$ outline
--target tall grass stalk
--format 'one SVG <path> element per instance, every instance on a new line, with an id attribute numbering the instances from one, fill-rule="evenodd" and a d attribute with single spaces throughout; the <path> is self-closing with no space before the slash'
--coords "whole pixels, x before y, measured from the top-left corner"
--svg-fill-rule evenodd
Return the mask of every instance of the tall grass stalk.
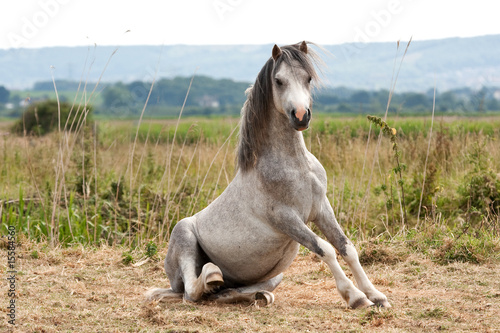
<path id="1" fill-rule="evenodd" d="M 143 106 L 137 126 L 136 132 L 131 150 L 129 154 L 129 158 L 128 171 L 130 175 L 129 186 L 131 192 L 137 177 L 138 176 L 134 177 L 134 173 L 133 164 L 135 154 L 135 150 L 137 142 L 139 131 L 140 125 L 141 127 L 143 117 L 147 106 L 155 83 L 159 65 L 160 57 L 158 61 L 153 79 L 145 102 Z M 129 211 L 128 232 L 129 236 L 128 238 L 130 246 L 132 243 L 132 234 L 131 223 L 132 215 L 131 217 L 132 207 L 132 196 L 130 196 L 129 205 Z M 140 211 L 138 208 L 138 223 L 140 218 Z M 140 165 L 138 169 L 140 169 Z"/>
<path id="2" fill-rule="evenodd" d="M 373 116 L 367 116 L 367 119 L 381 128 L 381 133 L 385 134 L 389 137 L 392 144 L 392 149 L 394 153 L 395 166 L 393 169 L 394 174 L 400 178 L 396 182 L 398 183 L 401 192 L 397 194 L 401 196 L 400 203 L 401 216 L 403 225 L 407 222 L 404 189 L 404 181 L 402 176 L 402 172 L 406 167 L 406 165 L 400 162 L 401 151 L 400 153 L 396 139 L 397 130 L 391 127 L 384 121 L 381 118 Z"/>
<path id="3" fill-rule="evenodd" d="M 372 129 L 372 125 L 370 122 L 370 125 L 367 137 L 363 161 L 363 163 L 359 177 L 355 177 L 359 180 L 355 183 L 354 193 L 356 194 L 360 188 L 361 188 L 364 181 L 365 175 L 365 170 L 368 153 L 370 142 Z M 350 205 L 352 201 L 353 208 L 352 211 L 352 217 L 357 216 L 357 212 L 360 205 L 358 200 L 354 200 L 354 197 L 353 200 L 350 200 Z M 354 224 L 352 224 L 353 229 L 354 228 Z M 350 211 L 348 208 L 348 212 Z"/>
<path id="4" fill-rule="evenodd" d="M 423 198 L 426 176 L 427 166 L 428 160 L 432 139 L 432 135 L 434 119 L 435 108 L 436 94 L 436 86 L 434 87 L 433 98 L 433 103 L 431 119 L 431 124 L 429 132 L 429 137 L 426 156 L 424 164 L 423 175 L 422 187 L 420 197 L 418 210 L 417 217 L 417 223 L 416 228 L 418 228 L 420 220 L 420 216 Z"/>
<path id="5" fill-rule="evenodd" d="M 206 181 L 210 171 L 213 165 L 217 158 L 217 157 L 224 147 L 229 141 L 233 135 L 236 130 L 239 126 L 235 126 L 229 135 L 224 142 L 219 148 L 213 158 L 206 172 L 202 182 L 200 186 L 198 194 L 195 198 L 193 205 L 191 206 L 192 208 L 190 215 L 194 215 L 194 210 Z M 215 186 L 219 185 L 218 184 L 217 182 Z"/>
<path id="6" fill-rule="evenodd" d="M 395 59 L 392 78 L 391 79 L 391 88 L 389 94 L 385 112 L 383 119 L 384 122 L 387 118 L 388 113 L 391 102 L 402 65 L 412 40 L 412 36 L 408 42 L 399 64 L 397 71 L 395 73 L 395 68 L 396 64 L 397 54 L 399 50 L 399 41 L 397 42 L 397 46 Z M 378 152 L 382 139 L 382 131 L 380 131 L 374 153 L 374 157 L 370 174 L 367 187 L 365 194 L 364 207 L 365 205 L 364 223 L 362 224 L 366 225 L 367 218 L 368 214 L 368 193 L 370 190 L 373 177 L 373 172 L 375 168 L 375 164 L 378 160 Z"/>
<path id="7" fill-rule="evenodd" d="M 97 142 L 98 138 L 97 125 L 95 122 L 93 125 L 93 144 L 94 169 L 94 186 L 95 206 L 94 204 L 95 209 L 94 213 L 95 219 L 94 238 L 94 242 L 97 243 L 98 241 L 98 229 L 99 225 L 97 221 L 99 215 L 98 210 L 99 199 L 98 182 L 98 172 L 97 165 L 98 167 L 97 152 Z"/>
<path id="8" fill-rule="evenodd" d="M 76 134 L 71 135 L 68 129 L 70 116 L 66 122 L 63 131 L 61 128 L 61 124 L 60 101 L 55 80 L 52 74 L 52 78 L 58 106 L 58 149 L 56 163 L 55 178 L 55 182 L 52 199 L 52 209 L 50 223 L 49 241 L 53 247 L 60 237 L 58 232 L 59 228 L 59 221 L 60 217 L 58 211 L 58 206 L 61 201 L 61 194 L 66 185 L 65 181 L 67 164 L 71 154 L 80 134 L 84 127 L 89 110 L 88 106 L 97 88 L 100 83 L 104 73 L 117 49 L 115 49 L 108 59 L 93 90 L 88 99 L 86 96 L 86 82 L 82 96 L 84 102 L 83 109 L 81 109 L 81 101 L 75 112 L 77 113 L 81 110 L 76 126 L 74 123 L 77 117 L 73 117 L 73 121 L 70 125 L 70 129 L 75 125 Z M 65 190 L 65 198 L 66 208 L 68 211 L 68 200 L 67 193 Z M 70 115 L 74 108 L 74 104 L 70 111 Z M 81 91 L 77 91 L 75 97 L 79 94 Z M 90 66 L 88 70 L 90 71 Z"/>
<path id="9" fill-rule="evenodd" d="M 178 116 L 171 145 L 171 149 L 166 161 L 166 169 L 163 175 L 160 185 L 163 183 L 165 175 L 167 176 L 167 194 L 165 212 L 164 216 L 163 221 L 160 228 L 160 235 L 164 233 L 165 225 L 167 226 L 166 230 L 170 230 L 171 225 L 171 221 L 169 220 L 169 216 L 168 212 L 170 208 L 171 171 L 171 165 L 174 147 L 176 140 L 177 133 L 181 117 L 187 101 L 192 85 L 197 70 L 195 70 L 189 84 L 182 106 Z M 178 163 L 174 172 L 174 177 L 176 176 L 178 169 L 179 165 Z M 169 238 L 169 232 L 167 232 L 166 242 Z M 180 157 L 179 160 L 180 163 Z"/>

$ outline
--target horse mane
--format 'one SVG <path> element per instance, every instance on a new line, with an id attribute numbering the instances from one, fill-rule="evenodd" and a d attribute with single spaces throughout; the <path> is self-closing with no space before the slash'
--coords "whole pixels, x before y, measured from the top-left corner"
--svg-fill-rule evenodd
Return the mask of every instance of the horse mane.
<path id="1" fill-rule="evenodd" d="M 255 166 L 260 155 L 262 148 L 268 139 L 268 128 L 272 111 L 274 107 L 272 86 L 275 73 L 283 62 L 294 67 L 296 63 L 308 73 L 315 82 L 319 83 L 319 77 L 316 71 L 315 67 L 319 67 L 320 60 L 314 51 L 309 48 L 307 54 L 299 50 L 300 43 L 291 45 L 281 47 L 282 55 L 275 61 L 271 56 L 257 76 L 255 83 L 246 91 L 247 99 L 241 111 L 241 121 L 240 125 L 237 161 L 238 167 L 244 172 L 249 170 Z"/>

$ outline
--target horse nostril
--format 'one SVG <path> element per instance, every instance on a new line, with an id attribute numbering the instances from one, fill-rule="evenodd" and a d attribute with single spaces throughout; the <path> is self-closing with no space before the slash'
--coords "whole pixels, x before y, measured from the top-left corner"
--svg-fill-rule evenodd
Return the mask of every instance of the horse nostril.
<path id="1" fill-rule="evenodd" d="M 311 117 L 311 111 L 308 107 L 306 110 L 307 110 L 307 119 L 310 119 Z"/>

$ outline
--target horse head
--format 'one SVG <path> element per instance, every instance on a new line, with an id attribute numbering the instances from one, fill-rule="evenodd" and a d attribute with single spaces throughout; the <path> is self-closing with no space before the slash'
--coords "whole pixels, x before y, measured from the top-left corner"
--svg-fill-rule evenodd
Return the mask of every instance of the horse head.
<path id="1" fill-rule="evenodd" d="M 238 153 L 238 165 L 244 171 L 248 170 L 255 166 L 262 150 L 268 144 L 271 119 L 282 118 L 290 124 L 291 128 L 300 131 L 307 129 L 311 119 L 312 98 L 311 93 L 312 85 L 320 80 L 315 68 L 322 64 L 319 58 L 312 49 L 308 49 L 308 43 L 302 43 L 280 47 L 275 45 L 272 52 L 272 56 L 268 60 L 259 73 L 253 86 L 247 90 L 247 100 L 242 110 L 242 120 L 240 128 L 240 135 Z"/>
<path id="2" fill-rule="evenodd" d="M 311 112 L 312 104 L 311 89 L 312 79 L 318 78 L 308 57 L 308 47 L 305 41 L 301 43 L 282 48 L 275 45 L 272 51 L 272 57 L 274 61 L 274 69 L 272 72 L 272 88 L 274 105 L 278 111 L 288 118 L 292 127 L 296 130 L 301 131 L 307 129 L 312 116 Z"/>

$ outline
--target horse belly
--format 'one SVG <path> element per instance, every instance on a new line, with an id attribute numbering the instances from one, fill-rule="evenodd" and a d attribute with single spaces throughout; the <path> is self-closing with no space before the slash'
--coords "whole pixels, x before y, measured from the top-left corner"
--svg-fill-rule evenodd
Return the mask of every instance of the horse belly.
<path id="1" fill-rule="evenodd" d="M 197 238 L 201 247 L 212 262 L 221 268 L 224 275 L 225 280 L 246 285 L 267 280 L 283 272 L 293 261 L 298 251 L 299 245 L 288 236 L 271 227 L 267 220 L 268 216 L 267 209 L 269 198 L 258 190 L 258 180 L 248 176 L 243 177 L 239 172 L 234 180 L 218 198 L 202 211 L 195 215 Z"/>
<path id="2" fill-rule="evenodd" d="M 259 229 L 246 227 L 239 228 L 230 233 L 226 227 L 218 231 L 211 227 L 208 231 L 201 227 L 199 238 L 200 245 L 211 261 L 221 268 L 226 281 L 230 281 L 236 284 L 241 284 L 245 285 L 265 281 L 279 274 L 288 268 L 296 256 L 300 245 L 287 236 L 282 234 L 276 233 L 266 226 Z"/>

